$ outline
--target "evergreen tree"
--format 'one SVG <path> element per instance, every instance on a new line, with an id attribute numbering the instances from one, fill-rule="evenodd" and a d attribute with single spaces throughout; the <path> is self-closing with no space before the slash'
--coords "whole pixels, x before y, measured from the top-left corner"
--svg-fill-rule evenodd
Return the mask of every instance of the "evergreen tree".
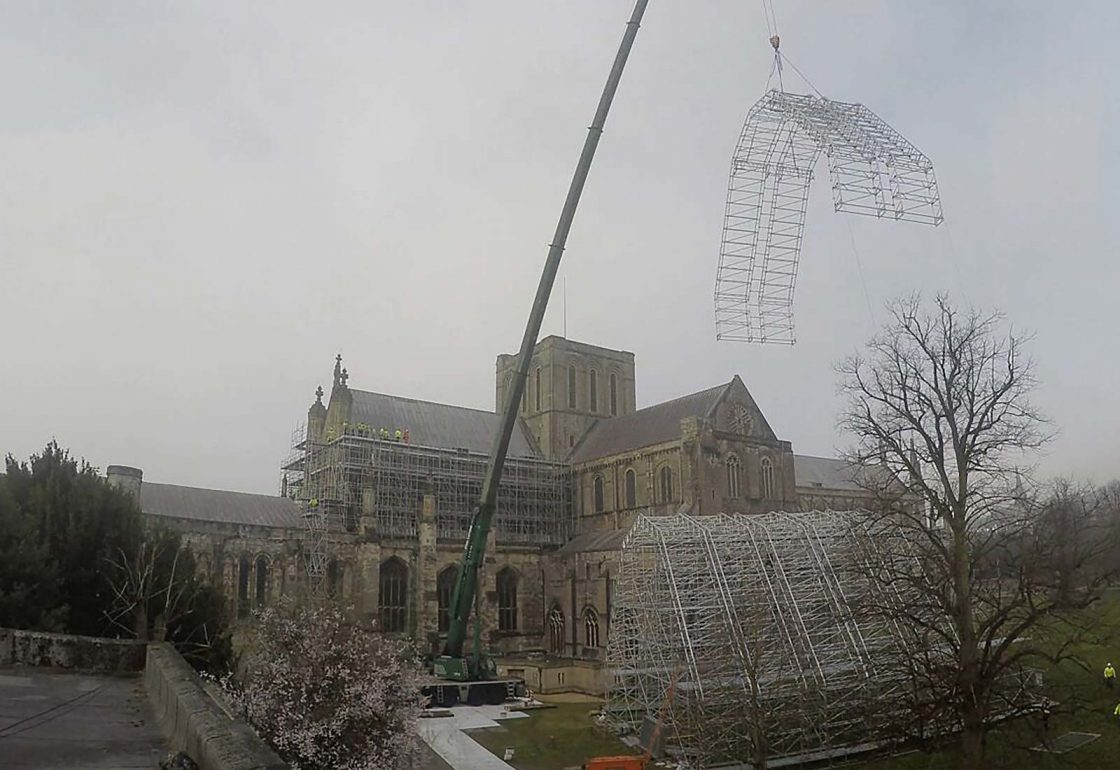
<path id="1" fill-rule="evenodd" d="M 142 538 L 140 512 L 135 502 L 126 494 L 109 486 L 94 467 L 85 461 L 78 462 L 52 440 L 41 454 L 33 455 L 27 463 L 17 462 L 11 455 L 7 459 L 7 485 L 15 501 L 25 535 L 39 551 L 43 549 L 55 568 L 54 584 L 60 607 L 66 610 L 65 630 L 70 633 L 96 635 L 106 632 L 106 611 L 112 599 L 106 575 L 107 558 L 120 550 L 134 552 Z"/>
<path id="2" fill-rule="evenodd" d="M 177 533 L 160 527 L 145 527 L 138 504 L 130 495 L 109 485 L 89 463 L 75 460 L 54 441 L 24 463 L 7 456 L 6 475 L 0 475 L 0 626 L 98 636 L 118 636 L 170 640 L 199 667 L 221 668 L 229 659 L 229 643 L 222 596 L 217 589 L 200 581 L 193 556 Z"/>
<path id="3" fill-rule="evenodd" d="M 57 565 L 53 560 L 46 545 L 38 538 L 38 531 L 32 519 L 25 515 L 9 489 L 6 477 L 0 475 L 0 626 L 58 631 L 64 631 L 69 608 L 61 600 Z"/>

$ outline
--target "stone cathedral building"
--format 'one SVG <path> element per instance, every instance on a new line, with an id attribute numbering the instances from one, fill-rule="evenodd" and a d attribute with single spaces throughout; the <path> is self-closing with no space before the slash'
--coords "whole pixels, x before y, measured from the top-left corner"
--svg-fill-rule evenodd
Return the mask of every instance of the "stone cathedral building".
<path id="1" fill-rule="evenodd" d="M 687 511 L 697 514 L 857 508 L 868 500 L 843 461 L 794 454 L 790 442 L 779 437 L 741 378 L 638 410 L 634 354 L 551 336 L 537 343 L 511 446 L 480 582 L 481 617 L 488 648 L 498 654 L 503 673 L 522 676 L 539 691 L 604 689 L 602 662 L 611 628 L 612 594 L 619 547 L 636 515 Z M 314 586 L 375 619 L 386 633 L 406 634 L 433 648 L 446 628 L 448 603 L 473 504 L 478 497 L 498 414 L 352 388 L 339 357 L 329 394 L 319 389 L 283 471 L 282 495 L 275 497 L 144 482 L 138 469 L 110 465 L 109 480 L 133 489 L 145 514 L 182 531 L 211 580 L 223 585 L 237 614 Z M 516 357 L 499 354 L 496 365 L 496 408 L 503 407 Z"/>

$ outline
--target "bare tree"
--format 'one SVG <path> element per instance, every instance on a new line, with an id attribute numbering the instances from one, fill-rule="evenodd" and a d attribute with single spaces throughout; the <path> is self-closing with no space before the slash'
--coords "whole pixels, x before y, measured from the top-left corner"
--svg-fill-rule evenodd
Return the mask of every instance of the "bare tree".
<path id="1" fill-rule="evenodd" d="M 886 473 L 860 473 L 860 482 L 876 494 L 881 525 L 898 529 L 912 553 L 878 562 L 872 577 L 906 600 L 864 608 L 903 630 L 905 653 L 896 661 L 912 684 L 911 711 L 906 729 L 924 733 L 959 730 L 963 767 L 983 768 L 987 732 L 997 720 L 1027 711 L 1038 703 L 1028 664 L 1044 657 L 1053 661 L 1069 653 L 1070 644 L 1042 645 L 1031 639 L 1073 638 L 1061 628 L 1098 597 L 1104 574 L 1091 570 L 1097 547 L 1092 537 L 1073 536 L 1083 527 L 1097 525 L 1086 512 L 1067 505 L 1047 520 L 1031 495 L 1028 478 L 1020 469 L 1028 453 L 1049 440 L 1045 420 L 1028 400 L 1036 383 L 1033 367 L 1023 348 L 1026 338 L 1007 330 L 1000 314 L 957 309 L 942 295 L 927 309 L 917 296 L 891 303 L 889 323 L 867 344 L 865 352 L 848 358 L 838 366 L 845 403 L 839 424 L 856 438 L 848 459 L 860 468 L 879 467 Z"/>
<path id="2" fill-rule="evenodd" d="M 1074 607 L 1084 606 L 1086 590 L 1094 588 L 1112 577 L 1116 567 L 1112 560 L 1116 545 L 1118 527 L 1116 503 L 1110 501 L 1107 487 L 1098 488 L 1059 477 L 1023 504 L 1030 514 L 1029 527 L 1025 533 L 1027 543 L 1021 547 L 1020 565 L 1037 582 L 1051 587 L 1056 602 Z"/>
<path id="3" fill-rule="evenodd" d="M 105 613 L 111 625 L 142 640 L 174 641 L 186 655 L 195 647 L 200 651 L 209 646 L 225 629 L 224 600 L 219 590 L 209 584 L 199 573 L 194 555 L 178 533 L 161 527 L 146 528 L 138 544 L 128 549 L 120 548 L 105 558 L 108 564 L 107 576 L 112 593 L 111 607 Z"/>
<path id="4" fill-rule="evenodd" d="M 1112 531 L 1118 535 L 1110 542 L 1111 548 L 1106 558 L 1108 566 L 1114 573 L 1120 572 L 1120 480 L 1115 479 L 1097 488 L 1096 493 L 1096 500 L 1101 512 L 1101 516 L 1112 523 Z"/>
<path id="5" fill-rule="evenodd" d="M 106 558 L 108 565 L 106 576 L 112 595 L 109 609 L 104 611 L 106 619 L 115 630 L 145 641 L 171 641 L 183 656 L 197 668 L 218 671 L 224 670 L 231 662 L 232 650 L 225 600 L 220 590 L 199 576 L 194 555 L 177 532 L 159 527 L 146 528 L 136 546 L 117 549 Z"/>
<path id="6" fill-rule="evenodd" d="M 113 594 L 112 607 L 105 613 L 111 624 L 143 641 L 162 641 L 165 637 L 167 625 L 189 607 L 190 593 L 195 586 L 192 579 L 193 559 L 182 559 L 185 552 L 176 537 L 159 531 L 146 533 L 133 553 L 121 548 L 107 558 L 110 566 L 110 583 Z M 189 561 L 190 565 L 181 565 L 181 561 Z"/>

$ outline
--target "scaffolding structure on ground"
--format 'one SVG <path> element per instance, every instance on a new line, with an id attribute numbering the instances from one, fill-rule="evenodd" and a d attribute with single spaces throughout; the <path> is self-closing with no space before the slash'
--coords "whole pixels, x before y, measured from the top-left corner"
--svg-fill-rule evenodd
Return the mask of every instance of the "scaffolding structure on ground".
<path id="1" fill-rule="evenodd" d="M 890 622 L 858 616 L 850 608 L 868 600 L 905 608 L 907 597 L 872 580 L 864 565 L 892 550 L 891 531 L 881 531 L 870 541 L 858 531 L 859 514 L 832 511 L 790 514 L 691 516 L 640 516 L 622 545 L 607 661 L 612 680 L 606 713 L 627 728 L 639 731 L 644 721 L 663 713 L 666 732 L 693 768 L 755 760 L 760 750 L 769 757 L 827 758 L 844 754 L 847 747 L 866 745 L 911 687 L 904 676 L 884 672 L 883 660 L 906 654 L 902 630 Z"/>
<path id="2" fill-rule="evenodd" d="M 332 545 L 329 532 L 362 532 L 368 536 L 405 539 L 416 539 L 425 496 L 434 497 L 436 538 L 461 543 L 466 539 L 474 507 L 479 499 L 488 461 L 487 455 L 467 450 L 427 446 L 379 437 L 371 430 L 345 429 L 339 436 L 316 441 L 301 427 L 293 438 L 293 453 L 283 467 L 289 495 L 304 505 L 309 533 L 308 576 L 322 578 Z M 572 515 L 570 471 L 565 465 L 532 458 L 512 457 L 507 459 L 499 490 L 493 530 L 497 542 L 539 546 L 558 546 L 571 534 Z"/>
<path id="3" fill-rule="evenodd" d="M 835 211 L 937 225 L 944 219 L 932 162 L 898 132 L 863 105 L 771 89 L 750 109 L 732 159 L 715 293 L 716 339 L 794 344 L 793 299 L 810 185 L 821 152 L 828 156 Z"/>

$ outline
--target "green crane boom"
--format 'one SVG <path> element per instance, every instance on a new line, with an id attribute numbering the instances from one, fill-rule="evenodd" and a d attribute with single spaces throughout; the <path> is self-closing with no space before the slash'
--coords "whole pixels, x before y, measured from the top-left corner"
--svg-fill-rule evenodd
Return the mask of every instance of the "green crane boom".
<path id="1" fill-rule="evenodd" d="M 479 502 L 474 512 L 449 608 L 449 629 L 442 653 L 434 662 L 434 673 L 438 676 L 464 681 L 491 678 L 495 672 L 493 663 L 481 653 L 477 631 L 474 654 L 466 659 L 463 654 L 471 611 L 477 596 L 479 570 L 483 561 L 487 538 L 496 504 L 497 494 L 531 359 L 578 203 L 614 96 L 648 1 L 637 0 L 629 20 L 578 161 L 548 253 L 525 330 L 511 386 L 507 392 L 499 429 L 494 439 Z"/>

